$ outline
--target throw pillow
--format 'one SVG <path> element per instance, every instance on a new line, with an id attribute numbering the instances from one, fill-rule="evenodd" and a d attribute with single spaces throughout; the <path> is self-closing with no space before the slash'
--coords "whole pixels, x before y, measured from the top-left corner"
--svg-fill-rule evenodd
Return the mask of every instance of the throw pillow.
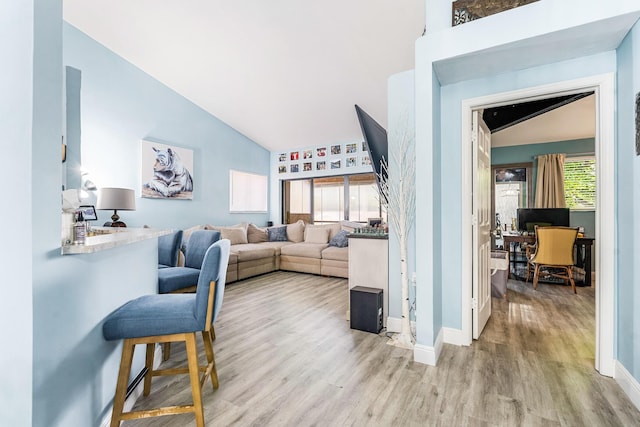
<path id="1" fill-rule="evenodd" d="M 221 227 L 219 231 L 221 232 L 221 239 L 226 239 L 230 240 L 230 245 L 244 244 L 248 243 L 247 237 L 247 233 L 243 227 Z"/>
<path id="2" fill-rule="evenodd" d="M 299 220 L 295 223 L 286 225 L 286 228 L 288 240 L 295 243 L 299 243 L 304 241 L 304 236 L 305 224 L 303 220 Z"/>
<path id="3" fill-rule="evenodd" d="M 203 229 L 209 230 L 213 230 L 221 232 L 221 239 L 226 239 L 230 240 L 231 245 L 238 244 L 244 244 L 248 243 L 246 227 L 242 224 L 238 224 L 233 226 L 216 226 L 207 224 Z"/>
<path id="4" fill-rule="evenodd" d="M 268 240 L 272 242 L 277 241 L 287 241 L 287 226 L 285 225 L 286 226 L 272 227 L 271 227 L 267 229 L 268 235 Z"/>
<path id="5" fill-rule="evenodd" d="M 255 243 L 268 242 L 269 240 L 267 229 L 258 227 L 253 224 L 249 224 L 247 230 L 247 238 L 249 243 Z"/>
<path id="6" fill-rule="evenodd" d="M 340 230 L 330 241 L 329 244 L 330 246 L 339 247 L 343 248 L 348 246 L 348 232 L 344 230 Z"/>
<path id="7" fill-rule="evenodd" d="M 305 238 L 305 243 L 311 243 L 324 244 L 328 243 L 329 237 L 329 228 L 314 228 L 308 229 Z"/>

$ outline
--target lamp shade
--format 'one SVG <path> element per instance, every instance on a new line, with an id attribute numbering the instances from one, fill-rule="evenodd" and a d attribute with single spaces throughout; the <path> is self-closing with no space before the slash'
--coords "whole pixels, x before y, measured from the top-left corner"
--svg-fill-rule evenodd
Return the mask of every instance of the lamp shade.
<path id="1" fill-rule="evenodd" d="M 135 201 L 135 195 L 134 190 L 123 188 L 112 188 L 107 187 L 98 189 L 96 209 L 103 210 L 136 210 Z"/>

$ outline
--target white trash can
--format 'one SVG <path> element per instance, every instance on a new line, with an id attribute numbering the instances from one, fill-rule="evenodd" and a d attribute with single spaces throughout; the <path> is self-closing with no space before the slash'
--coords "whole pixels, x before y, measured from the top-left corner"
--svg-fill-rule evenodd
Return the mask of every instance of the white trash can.
<path id="1" fill-rule="evenodd" d="M 506 299 L 506 295 L 509 265 L 508 254 L 506 251 L 496 250 L 491 252 L 490 266 L 491 274 L 491 290 L 492 296 Z"/>

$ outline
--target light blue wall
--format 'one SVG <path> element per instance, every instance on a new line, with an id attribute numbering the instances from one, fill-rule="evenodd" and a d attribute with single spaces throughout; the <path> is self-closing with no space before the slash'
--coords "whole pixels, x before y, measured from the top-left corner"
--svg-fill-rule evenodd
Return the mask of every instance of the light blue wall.
<path id="1" fill-rule="evenodd" d="M 531 144 L 503 147 L 492 148 L 491 153 L 491 159 L 492 165 L 501 165 L 515 163 L 533 162 L 532 179 L 532 197 L 535 197 L 537 173 L 536 162 L 532 159 L 536 156 L 552 153 L 566 153 L 569 158 L 572 154 L 595 153 L 595 138 L 535 144 Z M 595 211 L 571 211 L 570 216 L 570 226 L 584 226 L 586 236 L 595 237 Z"/>
<path id="2" fill-rule="evenodd" d="M 10 202 L 10 206 L 3 204 L 2 219 L 5 225 L 3 232 L 4 245 L 0 245 L 0 265 L 2 269 L 2 296 L 0 300 L 0 335 L 3 341 L 0 357 L 0 403 L 0 426 L 32 426 L 32 305 L 32 232 L 31 228 L 32 212 L 31 192 L 32 180 L 31 164 L 33 115 L 33 79 L 43 77 L 33 73 L 34 15 L 34 1 L 24 1 L 0 2 L 0 38 L 6 42 L 0 43 L 0 57 L 3 61 L 0 73 L 0 132 L 3 136 L 0 140 L 0 146 L 7 160 L 3 167 L 3 175 L 10 178 L 3 189 L 3 199 Z"/>
<path id="3" fill-rule="evenodd" d="M 616 156 L 617 244 L 616 306 L 617 340 L 617 358 L 638 382 L 640 380 L 640 268 L 638 244 L 640 240 L 640 159 L 635 153 L 634 97 L 640 90 L 640 24 L 636 23 L 635 27 L 627 36 L 618 49 L 617 146 Z"/>
<path id="4" fill-rule="evenodd" d="M 12 178 L 4 193 L 15 208 L 5 210 L 6 244 L 2 250 L 4 288 L 0 306 L 0 332 L 7 343 L 0 356 L 3 366 L 0 391 L 4 409 L 0 411 L 0 426 L 94 426 L 100 424 L 113 397 L 121 343 L 104 342 L 101 331 L 102 321 L 107 314 L 126 301 L 140 295 L 155 292 L 157 285 L 157 247 L 154 239 L 96 254 L 64 257 L 60 255 L 61 201 L 60 197 L 61 175 L 60 146 L 63 123 L 63 29 L 61 0 L 38 0 L 34 2 L 12 2 L 7 11 L 4 2 L 0 9 L 0 32 L 9 43 L 1 44 L 0 53 L 7 64 L 1 70 L 3 147 L 12 159 L 5 166 L 5 173 Z M 121 159 L 136 157 L 137 145 L 125 145 L 132 135 L 124 130 L 152 128 L 144 136 L 164 135 L 171 142 L 183 136 L 191 147 L 197 135 L 196 153 L 201 157 L 202 186 L 196 197 L 209 200 L 202 204 L 176 203 L 183 211 L 161 204 L 151 208 L 142 203 L 129 222 L 134 226 L 158 218 L 154 225 L 184 226 L 207 219 L 232 222 L 237 218 L 216 214 L 219 205 L 227 207 L 228 179 L 204 172 L 204 163 L 220 168 L 219 162 L 226 161 L 240 169 L 245 162 L 267 174 L 269 153 L 219 123 L 162 86 L 80 34 L 71 35 L 75 30 L 66 28 L 66 35 L 83 45 L 77 67 L 93 60 L 102 71 L 100 80 L 90 71 L 84 83 L 93 97 L 86 112 L 90 124 L 83 128 L 89 138 L 102 138 L 98 153 L 108 164 L 106 168 L 123 180 L 119 184 L 136 184 L 137 160 L 131 165 Z M 135 109 L 152 109 L 135 98 L 147 100 L 154 105 L 153 112 L 170 111 L 161 117 L 149 118 L 149 111 L 136 115 Z M 217 147 L 217 141 L 228 141 L 237 146 L 237 153 Z M 127 83 L 128 97 L 117 85 L 119 77 Z M 133 375 L 142 368 L 142 357 L 136 357 Z M 198 213 L 189 210 L 194 206 L 211 211 Z M 135 76 L 135 82 L 125 79 L 127 71 Z M 179 131 L 180 126 L 193 130 L 184 134 Z M 168 212 L 153 217 L 152 210 Z M 217 183 L 223 192 L 218 196 Z"/>
<path id="5" fill-rule="evenodd" d="M 492 77 L 467 81 L 441 87 L 441 132 L 440 145 L 442 160 L 440 215 L 442 230 L 446 230 L 446 238 L 442 239 L 441 249 L 443 262 L 439 267 L 442 272 L 442 306 L 448 308 L 443 313 L 443 326 L 457 329 L 461 329 L 461 294 L 463 283 L 460 268 L 457 267 L 461 256 L 460 242 L 462 237 L 460 232 L 461 214 L 461 165 L 459 160 L 462 154 L 461 139 L 461 103 L 465 99 L 514 90 L 616 71 L 616 58 L 615 51 L 594 55 L 528 69 L 516 72 L 511 72 Z"/>
<path id="6" fill-rule="evenodd" d="M 226 225 L 244 221 L 266 224 L 269 214 L 229 214 L 229 170 L 232 169 L 269 176 L 270 153 L 265 149 L 162 84 L 70 25 L 64 23 L 64 63 L 82 71 L 82 162 L 98 187 L 109 186 L 135 188 L 137 197 L 137 211 L 120 213 L 127 225 L 140 226 L 146 224 L 157 227 L 174 228 L 185 228 L 198 224 L 213 224 Z M 192 201 L 178 200 L 140 199 L 140 142 L 143 139 L 194 149 L 194 195 Z M 108 217 L 107 212 L 98 212 L 105 221 Z"/>

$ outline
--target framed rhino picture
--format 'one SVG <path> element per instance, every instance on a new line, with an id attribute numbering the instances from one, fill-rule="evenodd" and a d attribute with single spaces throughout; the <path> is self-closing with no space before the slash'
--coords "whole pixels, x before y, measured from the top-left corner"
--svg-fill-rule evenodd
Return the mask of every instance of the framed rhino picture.
<path id="1" fill-rule="evenodd" d="M 151 141 L 143 140 L 141 144 L 141 196 L 145 198 L 164 199 L 185 199 L 189 200 L 193 199 L 194 180 L 193 169 L 193 150 Z"/>

